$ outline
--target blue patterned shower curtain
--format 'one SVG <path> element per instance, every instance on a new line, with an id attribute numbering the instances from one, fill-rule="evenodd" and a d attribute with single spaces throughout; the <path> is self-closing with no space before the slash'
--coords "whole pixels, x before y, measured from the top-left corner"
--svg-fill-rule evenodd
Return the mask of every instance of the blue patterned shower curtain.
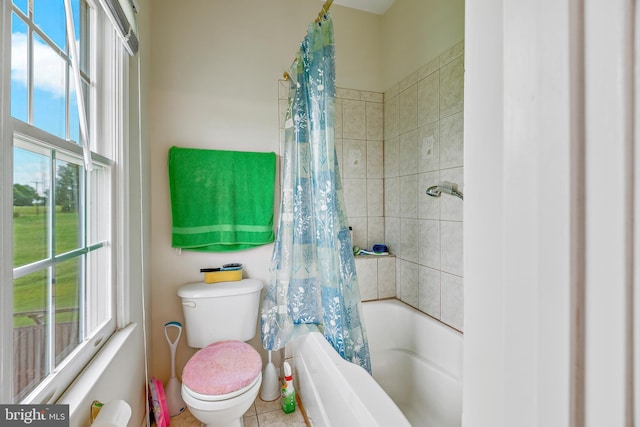
<path id="1" fill-rule="evenodd" d="M 334 39 L 331 17 L 327 14 L 320 22 L 310 24 L 306 36 L 288 73 L 290 77 L 289 106 L 285 123 L 285 140 L 280 219 L 270 269 L 270 279 L 264 293 L 261 315 L 261 334 L 264 348 L 270 350 L 280 349 L 296 336 L 314 329 L 311 325 L 315 325 L 343 358 L 359 365 L 371 372 L 368 344 L 361 314 L 360 295 L 334 143 L 335 92 Z"/>

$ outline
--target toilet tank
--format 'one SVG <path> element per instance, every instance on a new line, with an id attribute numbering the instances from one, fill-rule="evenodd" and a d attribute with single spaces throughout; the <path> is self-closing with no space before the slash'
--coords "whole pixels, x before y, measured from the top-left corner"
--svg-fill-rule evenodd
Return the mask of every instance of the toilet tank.
<path id="1" fill-rule="evenodd" d="M 260 294 L 263 284 L 260 280 L 252 279 L 244 279 L 239 281 L 209 284 L 201 282 L 188 284 L 179 288 L 178 295 L 181 299 L 183 308 L 187 344 L 194 348 L 203 348 L 212 343 L 225 340 L 231 340 L 248 341 L 256 335 L 260 298 Z"/>

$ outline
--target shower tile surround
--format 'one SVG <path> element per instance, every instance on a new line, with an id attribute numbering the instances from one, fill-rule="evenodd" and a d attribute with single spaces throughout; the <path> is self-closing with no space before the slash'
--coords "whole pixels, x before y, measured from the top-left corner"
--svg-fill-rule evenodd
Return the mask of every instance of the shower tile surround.
<path id="1" fill-rule="evenodd" d="M 461 41 L 416 71 L 411 73 L 383 94 L 342 88 L 337 89 L 335 128 L 335 141 L 348 217 L 353 230 L 354 245 L 369 249 L 375 243 L 386 243 L 394 256 L 383 257 L 367 256 L 355 257 L 362 300 L 371 300 L 395 297 L 459 330 L 463 331 L 463 258 L 462 237 L 463 201 L 445 194 L 438 198 L 426 196 L 425 189 L 443 180 L 457 184 L 460 191 L 464 192 L 463 173 L 463 102 L 464 42 Z M 287 107 L 288 81 L 279 81 L 279 106 L 281 149 L 284 143 L 284 118 Z"/>
<path id="2" fill-rule="evenodd" d="M 445 194 L 438 198 L 427 196 L 425 190 L 443 180 L 457 184 L 460 191 L 464 192 L 463 173 L 463 104 L 464 42 L 459 42 L 439 56 L 403 79 L 384 94 L 384 184 L 385 206 L 385 242 L 396 256 L 396 295 L 399 299 L 459 330 L 463 330 L 463 256 L 462 237 L 463 201 Z"/>

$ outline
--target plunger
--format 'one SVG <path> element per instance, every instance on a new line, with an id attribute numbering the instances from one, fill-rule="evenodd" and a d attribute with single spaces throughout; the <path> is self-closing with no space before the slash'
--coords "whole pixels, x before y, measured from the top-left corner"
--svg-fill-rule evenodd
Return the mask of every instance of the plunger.
<path id="1" fill-rule="evenodd" d="M 181 395 L 181 387 L 179 382 L 176 377 L 175 370 L 175 353 L 177 345 L 181 335 L 182 327 L 181 323 L 175 321 L 165 323 L 165 328 L 164 332 L 171 351 L 171 375 L 165 388 L 166 399 L 170 417 L 176 416 L 182 413 L 185 409 L 186 405 Z M 167 331 L 169 327 L 174 327 L 178 329 L 178 334 L 176 338 L 173 342 L 170 339 Z"/>
<path id="2" fill-rule="evenodd" d="M 275 366 L 272 362 L 271 357 L 271 349 L 268 352 L 268 363 L 264 368 L 260 398 L 264 401 L 273 401 L 280 397 L 280 386 L 277 371 Z"/>

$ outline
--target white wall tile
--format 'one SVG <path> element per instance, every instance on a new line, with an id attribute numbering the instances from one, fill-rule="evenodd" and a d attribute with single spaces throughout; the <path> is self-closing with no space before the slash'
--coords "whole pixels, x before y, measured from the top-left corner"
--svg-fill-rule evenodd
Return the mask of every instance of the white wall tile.
<path id="1" fill-rule="evenodd" d="M 399 130 L 400 134 L 413 130 L 417 128 L 417 85 L 413 85 L 400 93 L 399 98 Z"/>
<path id="2" fill-rule="evenodd" d="M 367 217 L 382 217 L 384 214 L 384 179 L 367 179 Z"/>
<path id="3" fill-rule="evenodd" d="M 464 87 L 463 89 L 464 64 L 463 55 L 440 68 L 440 118 L 448 117 L 450 115 L 459 112 L 463 110 L 463 103 Z"/>
<path id="4" fill-rule="evenodd" d="M 345 178 L 343 183 L 344 199 L 348 217 L 366 217 L 367 212 L 366 189 L 366 179 L 353 179 Z"/>
<path id="5" fill-rule="evenodd" d="M 367 102 L 365 106 L 366 114 L 366 140 L 373 140 L 382 141 L 384 137 L 384 131 L 383 127 L 384 123 L 384 112 L 383 114 L 384 104 L 378 103 Z"/>
<path id="6" fill-rule="evenodd" d="M 358 246 L 362 248 L 366 247 L 368 238 L 368 218 L 364 217 L 349 217 L 349 224 L 352 228 L 353 238 L 352 242 L 353 246 Z"/>
<path id="7" fill-rule="evenodd" d="M 420 310 L 438 319 L 441 317 L 441 273 L 439 270 L 421 266 L 419 269 L 419 297 L 418 307 Z"/>
<path id="8" fill-rule="evenodd" d="M 419 272 L 418 265 L 414 263 L 402 260 L 400 263 L 401 269 L 401 275 L 400 292 L 401 300 L 414 307 L 418 308 L 419 276 Z"/>
<path id="9" fill-rule="evenodd" d="M 446 195 L 444 195 L 439 198 L 441 200 L 440 205 L 440 217 L 442 220 L 457 221 L 463 221 L 463 200 L 457 197 Z M 447 169 L 440 171 L 440 180 L 457 184 L 458 191 L 464 194 L 463 167 Z"/>
<path id="10" fill-rule="evenodd" d="M 432 220 L 419 220 L 419 234 L 418 243 L 419 252 L 418 264 L 439 270 L 441 269 L 441 253 L 440 230 L 440 221 Z"/>
<path id="11" fill-rule="evenodd" d="M 368 102 L 384 103 L 384 95 L 381 93 L 377 92 L 361 91 L 361 100 Z"/>
<path id="12" fill-rule="evenodd" d="M 400 90 L 400 84 L 398 83 L 392 87 L 386 92 L 384 94 L 384 101 L 385 103 L 389 101 L 391 99 L 399 94 Z"/>
<path id="13" fill-rule="evenodd" d="M 400 217 L 407 218 L 417 218 L 417 200 L 416 196 L 417 192 L 417 175 L 414 174 L 400 177 L 400 204 L 399 208 L 400 212 Z"/>
<path id="14" fill-rule="evenodd" d="M 356 271 L 357 273 L 361 300 L 364 301 L 376 299 L 378 298 L 378 290 L 377 263 L 377 259 L 370 259 L 362 257 L 356 257 Z"/>
<path id="15" fill-rule="evenodd" d="M 384 138 L 383 148 L 377 152 L 368 145 L 367 160 L 367 195 L 368 247 L 375 243 L 385 243 L 396 257 L 385 262 L 395 266 L 395 287 L 392 281 L 382 281 L 382 261 L 378 261 L 378 299 L 394 295 L 411 305 L 462 330 L 462 271 L 463 262 L 462 233 L 463 205 L 461 200 L 446 194 L 438 198 L 427 197 L 425 189 L 442 181 L 454 182 L 463 191 L 463 148 L 464 42 L 460 42 L 400 81 L 383 95 L 384 103 L 382 111 L 365 104 L 365 118 L 369 125 L 382 113 L 384 125 L 382 131 Z M 380 195 L 371 189 L 374 180 L 384 177 L 384 217 L 374 216 Z M 379 95 L 360 92 L 362 102 L 375 102 Z M 379 130 L 366 127 L 366 137 L 370 145 Z M 374 235 L 378 222 L 383 225 L 385 239 L 379 240 Z M 383 174 L 376 176 L 379 164 L 383 164 Z M 343 127 L 347 125 L 343 106 Z M 382 161 L 375 153 L 382 152 Z M 393 269 L 387 273 L 393 277 Z"/>
<path id="16" fill-rule="evenodd" d="M 385 140 L 398 136 L 399 136 L 399 98 L 400 97 L 396 96 L 385 102 L 384 107 L 384 134 Z"/>
<path id="17" fill-rule="evenodd" d="M 418 128 L 418 153 L 417 157 L 418 165 L 418 172 L 426 172 L 440 170 L 440 123 L 437 121 Z"/>
<path id="18" fill-rule="evenodd" d="M 463 330 L 464 324 L 464 290 L 462 277 L 451 275 L 443 272 L 441 278 L 441 319 L 442 321 L 459 330 Z"/>
<path id="19" fill-rule="evenodd" d="M 388 178 L 384 180 L 384 217 L 400 217 L 400 178 L 396 177 L 394 178 Z"/>
<path id="20" fill-rule="evenodd" d="M 363 248 L 370 248 L 373 243 L 385 242 L 384 195 L 384 145 L 383 141 L 384 95 L 379 93 L 338 88 L 336 103 L 336 130 L 335 137 L 336 153 L 342 178 L 344 198 L 350 225 L 353 231 L 353 244 Z M 374 298 L 372 288 L 366 288 L 361 283 L 362 291 L 367 299 Z M 398 143 L 396 143 L 395 169 L 398 170 Z M 396 177 L 395 193 L 399 195 L 399 182 Z M 388 157 L 393 160 L 393 154 Z"/>
<path id="21" fill-rule="evenodd" d="M 380 243 L 385 243 L 385 221 L 383 216 L 376 217 L 368 216 L 368 237 L 367 248 L 372 248 L 373 244 Z"/>
<path id="22" fill-rule="evenodd" d="M 391 256 L 378 257 L 378 298 L 390 298 L 396 296 L 396 258 Z"/>
<path id="23" fill-rule="evenodd" d="M 463 148 L 463 113 L 461 112 L 445 118 L 440 121 L 440 168 L 443 169 L 462 166 L 464 157 Z"/>
<path id="24" fill-rule="evenodd" d="M 336 157 L 338 161 L 340 175 L 341 179 L 344 179 L 344 167 L 345 167 L 343 159 L 343 139 L 339 138 L 335 138 L 334 143 L 336 153 Z"/>
<path id="25" fill-rule="evenodd" d="M 440 179 L 440 171 L 435 171 L 424 173 L 418 175 L 417 198 L 418 202 L 417 207 L 418 213 L 418 217 L 422 219 L 439 220 L 440 218 L 440 211 L 441 197 L 431 197 L 426 194 L 426 190 L 430 187 L 439 183 Z"/>
<path id="26" fill-rule="evenodd" d="M 397 257 L 396 258 L 396 297 L 402 300 L 401 293 L 401 266 L 403 262 L 403 260 Z"/>
<path id="27" fill-rule="evenodd" d="M 457 58 L 464 54 L 464 41 L 461 41 L 453 46 L 442 54 L 441 54 L 439 58 L 439 63 L 441 67 L 451 62 L 452 60 Z"/>
<path id="28" fill-rule="evenodd" d="M 385 243 L 388 247 L 391 253 L 399 257 L 400 253 L 400 218 L 394 217 L 385 217 Z"/>
<path id="29" fill-rule="evenodd" d="M 346 178 L 360 178 L 362 179 L 367 178 L 367 144 L 365 140 L 359 140 L 343 139 L 343 176 Z"/>
<path id="30" fill-rule="evenodd" d="M 417 71 L 411 73 L 401 80 L 399 84 L 399 91 L 402 92 L 404 91 L 411 86 L 416 84 L 418 79 L 418 75 Z"/>
<path id="31" fill-rule="evenodd" d="M 342 103 L 342 108 L 343 122 L 342 126 L 344 139 L 355 139 L 366 140 L 366 123 L 365 102 L 346 99 L 344 99 Z"/>
<path id="32" fill-rule="evenodd" d="M 399 137 L 396 137 L 385 139 L 383 146 L 384 154 L 384 177 L 387 178 L 398 177 L 400 169 L 399 167 L 400 163 L 400 150 Z"/>
<path id="33" fill-rule="evenodd" d="M 400 257 L 404 260 L 414 263 L 418 263 L 419 251 L 418 245 L 419 237 L 419 225 L 417 219 L 401 218 L 401 250 Z"/>
<path id="34" fill-rule="evenodd" d="M 417 97 L 417 115 L 417 125 L 420 126 L 437 121 L 440 116 L 440 101 L 439 97 L 440 93 L 440 76 L 438 70 L 419 81 L 417 86 L 418 90 Z"/>
<path id="35" fill-rule="evenodd" d="M 439 58 L 435 58 L 425 65 L 421 67 L 418 71 L 418 77 L 417 75 L 418 81 L 419 81 L 439 70 L 440 66 L 440 60 Z"/>
<path id="36" fill-rule="evenodd" d="M 382 141 L 377 141 L 367 140 L 367 173 L 366 177 L 374 179 L 383 178 L 384 176 L 384 145 Z"/>
<path id="37" fill-rule="evenodd" d="M 343 100 L 337 97 L 335 104 L 334 128 L 334 138 L 343 138 Z"/>
<path id="38" fill-rule="evenodd" d="M 342 88 L 336 88 L 336 96 L 337 98 L 354 100 L 361 100 L 361 91 L 352 89 Z"/>
<path id="39" fill-rule="evenodd" d="M 418 134 L 417 130 L 413 130 L 401 135 L 399 144 L 400 162 L 400 170 L 401 175 L 414 174 L 418 172 Z"/>
<path id="40" fill-rule="evenodd" d="M 442 271 L 461 276 L 463 275 L 463 223 L 459 222 L 441 221 L 441 269 Z"/>

